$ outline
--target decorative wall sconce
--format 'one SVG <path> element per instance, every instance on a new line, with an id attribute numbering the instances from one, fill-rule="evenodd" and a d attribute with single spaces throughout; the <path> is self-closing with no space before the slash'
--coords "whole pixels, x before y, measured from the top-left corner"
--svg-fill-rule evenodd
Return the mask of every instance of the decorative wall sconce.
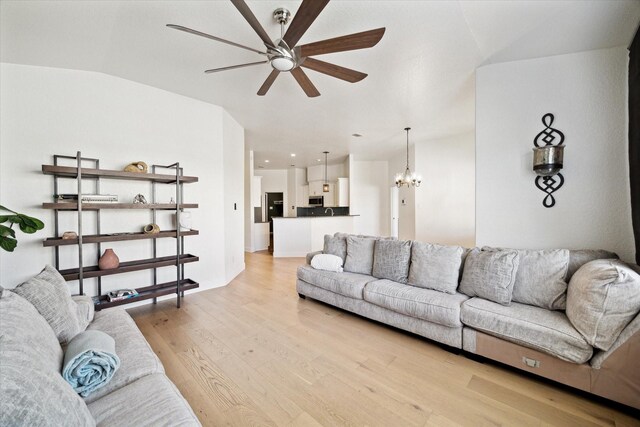
<path id="1" fill-rule="evenodd" d="M 553 193 L 563 186 L 564 182 L 564 178 L 560 171 L 563 168 L 564 134 L 560 131 L 551 127 L 554 120 L 554 114 L 548 113 L 542 117 L 542 122 L 545 126 L 544 130 L 537 134 L 534 140 L 533 157 L 533 169 L 537 176 L 534 181 L 537 188 L 546 193 L 546 195 L 543 200 L 543 207 L 550 208 L 555 205 L 555 199 Z"/>

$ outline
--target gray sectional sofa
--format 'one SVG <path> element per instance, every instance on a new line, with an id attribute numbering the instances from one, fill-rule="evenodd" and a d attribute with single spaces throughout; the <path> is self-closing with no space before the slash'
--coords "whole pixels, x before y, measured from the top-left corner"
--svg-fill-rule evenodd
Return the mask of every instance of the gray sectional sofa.
<path id="1" fill-rule="evenodd" d="M 326 237 L 324 251 L 308 254 L 307 264 L 298 267 L 296 289 L 301 298 L 309 297 L 473 354 L 483 356 L 640 410 L 640 277 L 637 266 L 624 264 L 612 253 L 600 250 L 557 250 L 535 251 L 486 248 L 469 250 L 461 247 L 435 245 L 337 233 Z M 313 268 L 314 257 L 321 254 L 339 256 L 345 265 L 343 273 Z M 365 250 L 362 242 L 370 238 Z"/>
<path id="2" fill-rule="evenodd" d="M 120 367 L 108 383 L 83 400 L 63 378 L 61 372 L 65 345 L 59 342 L 60 330 L 69 330 L 68 325 L 52 324 L 44 318 L 56 313 L 44 311 L 39 304 L 41 312 L 31 303 L 16 292 L 0 288 L 0 425 L 9 426 L 200 426 L 199 421 L 184 398 L 165 374 L 161 363 L 130 316 L 122 309 L 109 309 L 94 313 L 92 299 L 85 296 L 73 297 L 72 307 L 77 317 L 72 319 L 74 326 L 81 325 L 81 329 L 103 331 L 115 340 L 117 354 L 121 362 Z"/>

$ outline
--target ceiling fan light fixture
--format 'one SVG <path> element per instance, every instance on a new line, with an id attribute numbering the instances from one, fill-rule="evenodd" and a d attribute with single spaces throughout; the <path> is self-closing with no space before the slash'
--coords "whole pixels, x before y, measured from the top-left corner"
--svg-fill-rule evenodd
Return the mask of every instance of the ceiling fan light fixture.
<path id="1" fill-rule="evenodd" d="M 294 68 L 296 64 L 294 60 L 290 58 L 284 57 L 276 57 L 271 60 L 271 66 L 275 69 L 282 72 L 286 71 L 290 71 Z"/>

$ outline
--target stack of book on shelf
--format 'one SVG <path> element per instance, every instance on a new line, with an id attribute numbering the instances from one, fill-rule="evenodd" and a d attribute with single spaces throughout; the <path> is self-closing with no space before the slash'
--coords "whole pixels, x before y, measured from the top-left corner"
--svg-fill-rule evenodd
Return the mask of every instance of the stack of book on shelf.
<path id="1" fill-rule="evenodd" d="M 118 203 L 118 195 L 88 194 L 82 194 L 80 200 L 84 203 Z M 78 194 L 58 194 L 54 196 L 54 197 L 57 202 L 78 202 Z"/>

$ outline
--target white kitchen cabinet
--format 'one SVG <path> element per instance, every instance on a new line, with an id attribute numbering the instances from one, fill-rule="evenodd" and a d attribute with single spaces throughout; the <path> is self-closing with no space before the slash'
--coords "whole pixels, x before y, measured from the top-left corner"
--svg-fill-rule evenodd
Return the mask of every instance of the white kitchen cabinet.
<path id="1" fill-rule="evenodd" d="M 323 193 L 324 198 L 323 199 L 323 206 L 326 207 L 333 207 L 337 206 L 336 203 L 336 184 L 333 183 L 329 183 L 329 192 Z"/>
<path id="2" fill-rule="evenodd" d="M 338 178 L 336 186 L 336 206 L 341 207 L 349 207 L 349 178 Z"/>
<path id="3" fill-rule="evenodd" d="M 309 184 L 309 196 L 322 196 L 324 195 L 323 190 L 323 181 L 310 181 Z"/>
<path id="4" fill-rule="evenodd" d="M 309 185 L 305 185 L 303 186 L 302 187 L 302 204 L 301 206 L 305 207 L 309 207 Z"/>
<path id="5" fill-rule="evenodd" d="M 251 188 L 251 201 L 253 207 L 262 207 L 262 176 L 253 176 Z"/>

